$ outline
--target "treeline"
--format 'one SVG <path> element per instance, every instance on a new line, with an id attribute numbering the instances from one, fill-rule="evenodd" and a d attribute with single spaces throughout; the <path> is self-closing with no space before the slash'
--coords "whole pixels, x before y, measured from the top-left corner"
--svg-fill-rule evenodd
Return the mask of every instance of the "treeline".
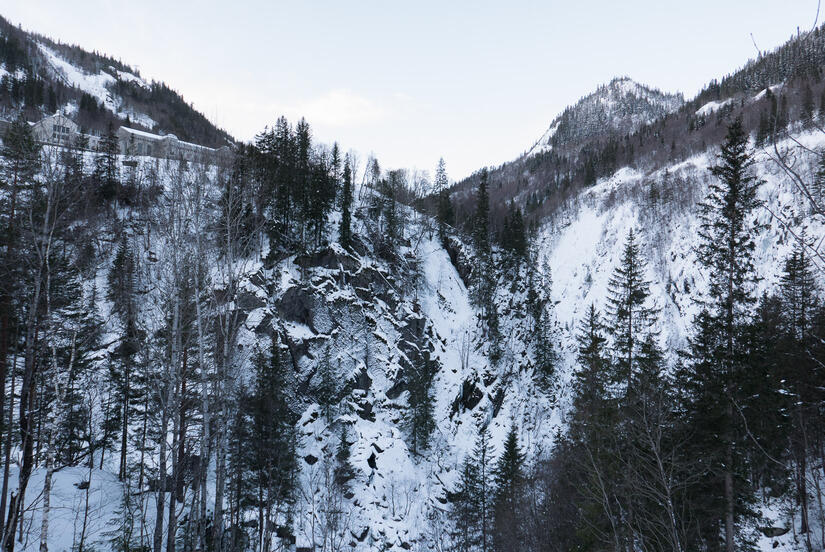
<path id="1" fill-rule="evenodd" d="M 528 471 L 523 460 L 508 481 L 520 485 L 515 501 L 502 503 L 495 485 L 482 492 L 475 466 L 483 466 L 483 445 L 477 445 L 456 492 L 453 508 L 455 542 L 464 550 L 592 550 L 729 551 L 754 549 L 760 531 L 769 537 L 790 530 L 807 550 L 816 550 L 825 540 L 825 511 L 822 507 L 823 398 L 825 307 L 821 299 L 820 275 L 812 260 L 808 238 L 803 234 L 785 261 L 777 292 L 756 297 L 753 287 L 761 277 L 753 260 L 760 227 L 756 220 L 758 181 L 752 173 L 753 159 L 741 121 L 729 126 L 705 201 L 701 205 L 697 270 L 707 278 L 708 291 L 698 304 L 688 347 L 669 362 L 660 345 L 659 306 L 652 299 L 638 236 L 632 230 L 626 238 L 620 263 L 609 281 L 607 303 L 599 308 L 592 304 L 578 329 L 578 364 L 572 384 L 573 395 L 565 432 L 557 437 L 551 456 L 534 459 Z M 769 527 L 761 517 L 761 508 L 781 502 L 792 504 L 791 528 Z M 521 458 L 505 451 L 493 473 L 503 473 L 504 457 Z"/>

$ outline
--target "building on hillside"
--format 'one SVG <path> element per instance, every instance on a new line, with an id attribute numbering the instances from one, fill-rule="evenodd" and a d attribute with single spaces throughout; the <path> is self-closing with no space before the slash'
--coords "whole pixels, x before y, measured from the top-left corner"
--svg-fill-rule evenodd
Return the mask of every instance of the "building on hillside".
<path id="1" fill-rule="evenodd" d="M 232 152 L 227 145 L 216 149 L 180 140 L 173 134 L 160 135 L 127 127 L 122 125 L 116 132 L 120 153 L 127 156 L 149 156 L 159 158 L 184 159 L 190 161 L 205 160 L 216 157 L 224 158 Z M 98 131 L 83 132 L 77 123 L 64 114 L 59 112 L 35 122 L 29 122 L 34 137 L 39 143 L 68 147 L 76 147 L 79 138 L 84 137 L 88 140 L 87 150 L 98 150 L 102 136 Z M 0 120 L 0 141 L 12 122 Z"/>
<path id="2" fill-rule="evenodd" d="M 32 132 L 36 140 L 43 143 L 58 145 L 70 145 L 74 143 L 75 139 L 80 133 L 80 129 L 76 123 L 66 116 L 60 113 L 57 113 L 30 124 L 32 128 Z"/>
<path id="3" fill-rule="evenodd" d="M 173 134 L 159 135 L 123 126 L 117 131 L 118 140 L 120 144 L 121 153 L 125 155 L 144 156 L 151 156 L 161 158 L 182 158 L 189 161 L 194 161 L 199 159 L 228 153 L 230 149 L 226 146 L 216 149 L 180 140 Z"/>

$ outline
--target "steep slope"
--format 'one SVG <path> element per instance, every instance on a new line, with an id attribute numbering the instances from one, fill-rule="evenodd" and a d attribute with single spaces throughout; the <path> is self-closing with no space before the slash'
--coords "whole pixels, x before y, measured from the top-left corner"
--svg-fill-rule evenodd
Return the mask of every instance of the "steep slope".
<path id="1" fill-rule="evenodd" d="M 515 421 L 523 447 L 534 460 L 552 448 L 553 436 L 564 424 L 576 354 L 576 328 L 589 304 L 605 307 L 607 282 L 618 263 L 621 245 L 630 228 L 639 231 L 655 301 L 662 311 L 662 340 L 672 361 L 685 342 L 697 304 L 692 300 L 706 291 L 704 281 L 695 268 L 697 205 L 705 193 L 715 152 L 710 150 L 685 161 L 646 171 L 624 168 L 568 202 L 562 218 L 545 222 L 538 231 L 536 247 L 541 295 L 551 299 L 559 375 L 559 386 L 549 394 L 536 385 L 530 344 L 524 272 L 500 271 L 496 300 L 505 341 L 503 359 L 491 362 L 488 338 L 478 310 L 473 306 L 465 279 L 472 278 L 474 251 L 455 234 L 444 249 L 427 218 L 407 210 L 408 223 L 398 266 L 383 260 L 370 243 L 374 222 L 368 213 L 375 191 L 362 189 L 355 213 L 356 247 L 349 253 L 336 244 L 339 211 L 330 217 L 329 244 L 309 254 L 294 254 L 269 265 L 263 251 L 240 264 L 242 321 L 238 342 L 242 353 L 232 377 L 237 388 L 249 384 L 253 352 L 267 346 L 269 334 L 276 331 L 287 348 L 295 392 L 291 405 L 297 418 L 299 479 L 293 530 L 300 546 L 333 537 L 352 550 L 424 548 L 445 537 L 446 514 L 461 462 L 473 445 L 476 422 L 489 423 L 495 450 L 499 452 L 508 427 Z M 56 548 L 76 546 L 85 496 L 84 483 L 90 479 L 94 511 L 88 522 L 87 541 L 104 545 L 117 525 L 125 488 L 116 479 L 116 456 L 108 456 L 102 470 L 79 467 L 58 472 L 53 497 L 56 514 L 49 544 Z M 756 216 L 767 226 L 757 241 L 757 269 L 766 276 L 759 290 L 775 287 L 782 261 L 794 242 L 789 231 L 823 235 L 825 221 L 811 215 L 803 199 L 764 152 L 759 154 L 756 171 L 765 181 L 759 195 L 782 222 L 763 209 Z M 127 235 L 140 255 L 143 308 L 154 325 L 165 323 L 155 312 L 163 302 L 163 287 L 152 282 L 167 268 L 172 253 L 162 213 L 169 205 L 162 202 L 150 218 L 151 232 L 134 225 Z M 432 383 L 436 429 L 425 453 L 412 451 L 408 421 L 408 377 L 414 357 L 423 342 L 439 366 Z M 353 477 L 342 494 L 331 481 L 343 426 L 347 431 Z M 25 551 L 36 547 L 39 524 L 38 495 L 44 472 L 36 469 L 28 495 L 33 505 Z M 334 405 L 326 407 L 319 394 L 322 362 L 328 361 L 334 372 Z M 105 355 L 114 352 L 117 334 L 107 301 L 100 301 L 100 317 L 108 322 Z M 140 524 L 153 528 L 151 491 L 136 498 L 143 512 Z M 794 137 L 812 150 L 825 146 L 825 135 L 808 131 Z M 173 162 L 157 176 L 168 190 L 180 175 Z M 797 164 L 805 178 L 814 173 L 816 157 L 812 154 Z M 108 259 L 97 268 L 97 285 L 105 290 Z M 788 514 L 778 508 L 770 513 L 775 524 L 788 524 Z M 136 171 L 148 175 L 155 169 L 150 159 L 142 159 Z M 88 390 L 103 394 L 102 378 L 91 377 Z M 216 266 L 209 277 L 219 288 L 222 275 Z M 136 462 L 141 451 L 133 449 L 129 454 Z M 220 189 L 210 187 L 210 196 L 218 197 Z M 110 260 L 116 248 L 105 245 Z M 198 175 L 198 166 L 184 169 Z"/>

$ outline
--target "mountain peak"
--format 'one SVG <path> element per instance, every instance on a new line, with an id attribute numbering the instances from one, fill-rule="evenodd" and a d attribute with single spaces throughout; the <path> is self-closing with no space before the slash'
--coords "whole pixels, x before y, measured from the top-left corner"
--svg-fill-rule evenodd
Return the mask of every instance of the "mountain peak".
<path id="1" fill-rule="evenodd" d="M 552 121 L 548 129 L 528 152 L 528 156 L 563 147 L 578 145 L 597 137 L 603 137 L 607 134 L 625 134 L 634 131 L 644 124 L 648 124 L 680 108 L 685 103 L 681 93 L 667 93 L 640 83 L 627 76 L 614 77 L 608 84 L 599 86 L 595 91 L 582 98 L 575 104 L 568 107 Z"/>

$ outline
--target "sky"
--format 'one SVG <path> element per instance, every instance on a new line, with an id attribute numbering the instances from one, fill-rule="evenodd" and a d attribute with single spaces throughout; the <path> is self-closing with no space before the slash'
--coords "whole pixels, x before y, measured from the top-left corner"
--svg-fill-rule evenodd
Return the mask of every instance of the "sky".
<path id="1" fill-rule="evenodd" d="M 382 167 L 433 170 L 442 156 L 452 179 L 459 179 L 480 168 L 511 160 L 531 147 L 561 110 L 617 75 L 668 91 L 680 91 L 690 98 L 710 80 L 735 70 L 760 50 L 773 49 L 798 31 L 812 28 L 817 14 L 817 0 L 544 0 L 471 1 L 311 0 L 199 0 L 3 0 L 0 14 L 15 24 L 65 42 L 106 53 L 138 69 L 144 78 L 164 81 L 209 118 L 240 140 L 249 140 L 283 113 L 291 120 L 307 117 L 316 140 L 377 156 Z"/>

